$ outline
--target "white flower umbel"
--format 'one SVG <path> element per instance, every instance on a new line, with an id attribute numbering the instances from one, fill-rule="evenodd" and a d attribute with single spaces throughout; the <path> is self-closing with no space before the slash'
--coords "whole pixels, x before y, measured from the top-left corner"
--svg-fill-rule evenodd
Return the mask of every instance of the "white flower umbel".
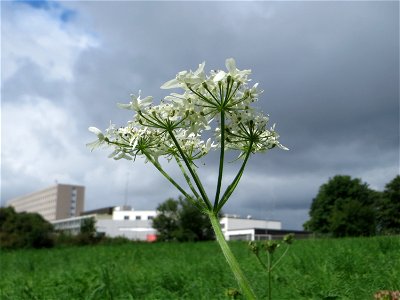
<path id="1" fill-rule="evenodd" d="M 105 133 L 93 126 L 88 129 L 97 136 L 97 141 L 87 144 L 92 149 L 106 145 L 113 148 L 110 158 L 133 160 L 138 156 L 143 156 L 150 162 L 186 197 L 203 213 L 208 215 L 216 235 L 217 240 L 233 272 L 244 295 L 249 299 L 255 299 L 254 294 L 249 285 L 223 236 L 217 216 L 236 188 L 251 154 L 267 151 L 276 147 L 289 150 L 280 144 L 279 137 L 274 125 L 268 129 L 269 117 L 256 109 L 254 105 L 262 92 L 258 88 L 258 84 L 249 85 L 251 70 L 239 70 L 234 59 L 230 58 L 225 61 L 226 70 L 213 70 L 207 75 L 204 70 L 205 66 L 204 62 L 194 71 L 179 71 L 174 79 L 168 81 L 161 86 L 162 89 L 183 89 L 181 93 L 172 93 L 164 98 L 158 106 L 153 104 L 151 95 L 142 99 L 139 91 L 139 96 L 132 95 L 129 104 L 117 104 L 121 108 L 133 110 L 135 114 L 125 127 L 116 128 L 112 123 Z M 198 175 L 196 162 L 211 151 L 219 148 L 218 176 L 215 195 L 212 201 L 206 192 Z M 239 151 L 239 157 L 243 159 L 236 176 L 222 194 L 222 180 L 225 161 L 224 157 L 227 150 Z M 176 162 L 181 170 L 190 191 L 188 192 L 166 173 L 159 162 L 160 157 Z"/>

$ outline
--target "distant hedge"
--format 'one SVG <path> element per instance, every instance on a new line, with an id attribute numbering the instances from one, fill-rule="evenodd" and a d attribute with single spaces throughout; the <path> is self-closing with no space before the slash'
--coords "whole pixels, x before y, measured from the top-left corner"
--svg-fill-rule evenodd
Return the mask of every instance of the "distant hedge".
<path id="1" fill-rule="evenodd" d="M 0 247 L 4 249 L 29 248 L 42 248 L 51 247 L 54 245 L 53 234 L 53 225 L 47 221 L 38 213 L 29 213 L 25 212 L 17 213 L 13 207 L 0 207 Z"/>

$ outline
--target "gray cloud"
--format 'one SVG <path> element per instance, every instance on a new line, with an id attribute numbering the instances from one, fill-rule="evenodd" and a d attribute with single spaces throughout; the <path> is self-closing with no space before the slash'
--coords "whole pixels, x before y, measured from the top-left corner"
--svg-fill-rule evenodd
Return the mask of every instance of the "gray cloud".
<path id="1" fill-rule="evenodd" d="M 391 2 L 155 2 L 61 2 L 74 15 L 67 22 L 43 17 L 50 10 L 23 8 L 33 19 L 61 29 L 52 31 L 53 37 L 65 42 L 61 48 L 39 45 L 30 52 L 19 58 L 16 71 L 2 82 L 3 113 L 2 168 L 2 200 L 51 184 L 55 177 L 87 185 L 87 209 L 124 202 L 126 178 L 129 172 L 129 202 L 139 209 L 150 209 L 168 197 L 175 197 L 179 194 L 155 171 L 139 160 L 132 166 L 130 162 L 112 161 L 106 158 L 107 151 L 89 152 L 83 145 L 94 138 L 86 130 L 91 125 L 106 129 L 110 120 L 122 126 L 131 116 L 131 112 L 117 110 L 115 103 L 129 101 L 129 95 L 141 89 L 143 95 L 153 95 L 157 100 L 167 95 L 158 87 L 182 69 L 194 69 L 204 60 L 207 69 L 224 68 L 224 58 L 235 57 L 239 68 L 252 68 L 254 79 L 265 91 L 258 105 L 276 122 L 282 143 L 290 148 L 289 152 L 274 150 L 252 158 L 242 181 L 225 211 L 232 213 L 282 219 L 285 228 L 299 228 L 306 219 L 309 206 L 320 185 L 336 174 L 347 174 L 361 178 L 379 190 L 399 172 L 399 28 L 398 3 Z M 46 132 L 32 130 L 32 120 L 14 109 L 25 102 L 28 95 L 33 103 L 46 103 L 50 108 L 55 105 L 67 120 L 49 139 Z M 39 149 L 44 149 L 41 160 L 22 152 L 14 158 L 10 123 L 4 121 L 4 114 L 13 113 L 12 118 L 22 119 L 14 125 L 19 128 L 16 134 L 23 134 L 25 128 Z M 206 160 L 207 165 L 202 172 L 207 189 L 212 194 L 215 187 L 217 152 L 214 157 Z M 43 176 L 16 167 L 22 163 L 32 163 L 32 168 L 41 168 Z M 36 37 L 25 30 L 22 36 L 34 41 L 46 35 L 38 29 Z M 3 37 L 2 47 L 16 44 L 11 35 Z M 60 117 L 48 115 L 46 122 L 51 128 Z M 226 176 L 232 179 L 236 171 L 234 165 L 229 165 Z M 22 5 L 4 5 L 3 10 L 21 10 Z M 50 61 L 40 57 L 38 49 L 49 53 Z M 72 74 L 72 80 L 57 76 L 57 70 L 63 74 Z M 14 25 L 23 20 L 16 18 L 4 20 Z M 179 171 L 170 165 L 173 176 L 178 177 Z M 24 30 L 23 25 L 12 26 Z"/>

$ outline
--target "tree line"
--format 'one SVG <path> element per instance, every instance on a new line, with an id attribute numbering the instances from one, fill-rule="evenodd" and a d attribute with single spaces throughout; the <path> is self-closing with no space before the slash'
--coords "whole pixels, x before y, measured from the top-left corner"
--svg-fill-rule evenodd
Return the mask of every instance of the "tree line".
<path id="1" fill-rule="evenodd" d="M 386 185 L 383 191 L 376 191 L 370 188 L 367 183 L 363 183 L 361 179 L 355 178 L 345 175 L 336 175 L 320 187 L 317 195 L 312 201 L 309 213 L 310 219 L 303 225 L 304 229 L 311 231 L 318 234 L 329 235 L 334 237 L 357 236 L 364 236 L 392 234 L 400 234 L 400 176 L 398 175 Z"/>
<path id="2" fill-rule="evenodd" d="M 363 183 L 360 179 L 344 175 L 336 175 L 320 187 L 316 196 L 312 201 L 309 213 L 310 219 L 303 225 L 304 229 L 318 234 L 336 237 L 355 236 L 365 236 L 391 234 L 400 234 L 400 176 L 398 175 L 386 185 L 382 192 L 370 189 L 367 183 Z M 75 236 L 55 232 L 51 223 L 45 220 L 40 214 L 23 212 L 18 213 L 11 207 L 0 207 L 0 247 L 9 249 L 20 248 L 35 248 L 52 247 L 56 245 L 81 245 L 94 244 L 102 242 L 127 242 L 124 238 L 114 239 L 96 236 L 95 219 L 85 219 L 81 226 L 81 232 Z M 176 200 L 171 198 L 162 203 L 157 207 L 158 215 L 153 220 L 153 226 L 158 232 L 158 241 L 202 241 L 215 239 L 209 219 L 186 199 L 181 197 Z"/>

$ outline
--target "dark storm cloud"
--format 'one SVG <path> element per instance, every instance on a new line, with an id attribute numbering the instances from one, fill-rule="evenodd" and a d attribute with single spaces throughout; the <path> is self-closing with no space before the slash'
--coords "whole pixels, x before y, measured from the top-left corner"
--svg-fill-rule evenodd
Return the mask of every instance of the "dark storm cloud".
<path id="1" fill-rule="evenodd" d="M 92 138 L 86 128 L 91 125 L 104 129 L 111 120 L 121 126 L 131 117 L 131 112 L 117 110 L 115 102 L 129 102 L 129 94 L 142 90 L 142 96 L 153 95 L 156 101 L 167 95 L 158 87 L 181 70 L 197 68 L 198 64 L 206 60 L 206 70 L 223 68 L 226 57 L 235 57 L 239 69 L 252 68 L 254 82 L 259 82 L 264 92 L 257 105 L 265 112 L 270 114 L 271 124 L 276 122 L 281 141 L 290 151 L 274 150 L 253 157 L 237 190 L 225 212 L 282 219 L 284 227 L 299 228 L 306 219 L 309 206 L 320 185 L 336 174 L 348 174 L 359 177 L 380 189 L 399 172 L 399 31 L 398 2 L 113 2 L 64 2 L 65 7 L 75 12 L 73 21 L 76 26 L 85 29 L 98 40 L 99 46 L 83 49 L 73 66 L 74 79 L 62 87 L 58 81 L 48 82 L 41 80 L 39 71 L 22 73 L 21 68 L 4 88 L 7 102 L 23 90 L 27 93 L 42 95 L 56 101 L 55 90 L 61 91 L 66 108 L 75 116 L 74 124 L 79 134 L 75 142 L 77 148 Z M 126 173 L 131 172 L 130 199 L 136 208 L 150 209 L 168 197 L 178 195 L 159 174 L 142 163 L 106 162 L 105 151 L 95 155 L 83 155 L 87 162 L 83 167 L 92 169 L 75 176 L 87 186 L 87 208 L 116 204 L 123 197 Z M 207 159 L 207 165 L 202 173 L 206 178 L 206 187 L 212 195 L 215 185 L 217 152 L 213 159 Z M 232 179 L 237 169 L 229 165 L 227 175 Z M 102 188 L 108 181 L 112 187 L 103 193 Z M 153 190 L 150 186 L 160 186 L 160 190 Z M 177 169 L 172 168 L 172 174 L 178 175 Z M 146 174 L 145 181 L 141 180 L 141 174 Z"/>

